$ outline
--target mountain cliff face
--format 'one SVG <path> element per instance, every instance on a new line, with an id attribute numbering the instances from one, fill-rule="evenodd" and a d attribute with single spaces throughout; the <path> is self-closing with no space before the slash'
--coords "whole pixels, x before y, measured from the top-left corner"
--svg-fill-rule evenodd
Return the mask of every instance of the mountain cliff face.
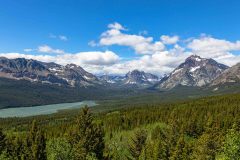
<path id="1" fill-rule="evenodd" d="M 160 84 L 156 87 L 162 89 L 171 89 L 178 85 L 189 86 L 196 86 L 200 87 L 209 84 L 225 70 L 229 67 L 227 66 L 219 63 L 212 59 L 201 58 L 201 57 L 194 55 L 192 55 L 186 59 L 184 63 L 180 64 L 177 68 L 162 80 Z"/>
<path id="2" fill-rule="evenodd" d="M 158 76 L 154 75 L 150 73 L 145 73 L 147 72 L 136 70 L 135 70 L 128 72 L 125 76 L 109 75 L 105 75 L 99 76 L 99 79 L 106 82 L 110 84 L 121 85 L 133 85 L 142 86 L 151 85 L 159 81 L 159 80 Z"/>
<path id="3" fill-rule="evenodd" d="M 100 78 L 99 79 L 104 82 L 111 84 L 121 84 L 125 78 L 125 76 L 111 75 L 102 75 L 98 77 Z"/>
<path id="4" fill-rule="evenodd" d="M 240 63 L 237 64 L 227 69 L 212 82 L 211 85 L 212 86 L 220 85 L 228 83 L 239 83 L 240 81 Z"/>
<path id="5" fill-rule="evenodd" d="M 124 80 L 124 84 L 128 84 L 145 85 L 150 85 L 155 83 L 160 80 L 159 79 L 157 76 L 150 73 L 145 73 L 147 72 L 137 70 L 133 70 L 133 71 L 127 73 Z"/>
<path id="6" fill-rule="evenodd" d="M 12 79 L 21 80 L 21 79 L 28 80 L 34 82 L 38 82 L 54 84 L 62 85 L 77 86 L 84 86 L 84 87 L 97 84 L 100 84 L 100 82 L 97 78 L 97 77 L 92 74 L 87 72 L 82 68 L 79 66 L 72 64 L 67 65 L 65 66 L 59 65 L 55 63 L 47 63 L 36 61 L 36 60 L 20 58 L 14 59 L 9 59 L 1 57 L 0 60 L 0 77 L 8 78 Z"/>

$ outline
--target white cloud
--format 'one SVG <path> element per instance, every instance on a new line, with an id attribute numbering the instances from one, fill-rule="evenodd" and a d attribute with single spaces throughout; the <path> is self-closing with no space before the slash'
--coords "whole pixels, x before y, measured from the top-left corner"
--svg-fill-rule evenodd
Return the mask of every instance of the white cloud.
<path id="1" fill-rule="evenodd" d="M 179 37 L 177 36 L 171 36 L 173 37 L 166 35 L 162 35 L 160 38 L 164 44 L 175 44 L 179 41 Z"/>
<path id="2" fill-rule="evenodd" d="M 0 57 L 4 57 L 12 59 L 16 58 L 20 58 L 33 59 L 45 62 L 55 62 L 54 58 L 55 58 L 54 56 L 46 55 L 37 55 L 29 54 L 25 54 L 13 52 L 11 53 L 0 53 Z"/>
<path id="3" fill-rule="evenodd" d="M 104 46 L 115 45 L 126 46 L 130 47 L 134 49 L 136 53 L 141 54 L 154 54 L 154 53 L 163 51 L 165 47 L 163 43 L 160 41 L 156 41 L 154 42 L 152 37 L 145 37 L 140 35 L 128 34 L 122 33 L 121 31 L 126 29 L 119 24 L 120 23 L 115 23 L 113 24 L 108 24 L 109 30 L 105 31 L 107 32 L 102 33 L 99 44 Z"/>
<path id="4" fill-rule="evenodd" d="M 57 35 L 50 33 L 49 36 L 49 38 L 58 39 L 64 41 L 68 41 L 68 40 L 67 36 L 63 35 Z"/>
<path id="5" fill-rule="evenodd" d="M 144 55 L 138 58 L 131 60 L 126 61 L 122 61 L 111 66 L 107 66 L 103 67 L 101 71 L 105 72 L 106 73 L 125 74 L 129 71 L 136 69 L 142 70 L 148 72 L 160 75 L 166 74 L 170 72 L 177 66 L 184 61 L 187 57 L 191 55 L 191 52 L 187 52 L 182 48 L 180 46 L 176 45 L 174 48 L 168 51 L 164 51 L 160 52 L 150 55 Z"/>
<path id="6" fill-rule="evenodd" d="M 83 64 L 98 65 L 111 65 L 119 61 L 120 59 L 120 57 L 118 55 L 111 51 L 107 51 L 103 52 L 96 51 L 94 52 L 81 52 L 73 55 L 74 58 L 76 58 L 79 64 Z"/>
<path id="7" fill-rule="evenodd" d="M 218 57 L 224 55 L 226 54 L 224 53 L 231 51 L 235 51 L 240 50 L 240 41 L 232 42 L 226 40 L 218 39 L 213 38 L 208 36 L 203 36 L 205 37 L 201 37 L 198 39 L 194 39 L 188 44 L 188 48 L 189 48 L 194 52 L 202 55 L 205 57 L 212 57 L 210 58 Z"/>
<path id="8" fill-rule="evenodd" d="M 70 54 L 50 55 L 35 55 L 31 54 L 11 53 L 0 53 L 0 57 L 3 56 L 3 57 L 12 58 L 20 58 L 33 59 L 45 62 L 53 62 L 64 65 L 72 63 L 83 66 L 83 67 L 92 70 L 90 71 L 97 72 L 90 69 L 92 68 L 90 67 L 100 66 L 104 66 L 112 65 L 120 60 L 120 58 L 118 55 L 111 51 L 100 52 L 98 51 L 95 51 L 91 52 L 81 52 L 74 54 Z"/>
<path id="9" fill-rule="evenodd" d="M 34 51 L 34 49 L 28 48 L 27 48 L 23 50 L 25 51 L 23 52 L 30 52 Z"/>
<path id="10" fill-rule="evenodd" d="M 125 34 L 118 30 L 110 29 L 102 34 L 102 38 L 100 40 L 100 44 L 109 45 L 113 45 L 115 44 L 123 46 L 129 46 L 133 48 L 137 53 L 146 54 L 150 53 L 152 54 L 142 56 L 133 60 L 123 61 L 112 66 L 103 67 L 101 70 L 110 73 L 114 73 L 123 74 L 129 71 L 129 70 L 138 69 L 161 75 L 165 73 L 169 73 L 171 71 L 186 59 L 189 55 L 196 54 L 205 58 L 212 58 L 221 63 L 231 66 L 239 62 L 240 62 L 240 55 L 231 53 L 234 51 L 240 51 L 240 41 L 233 42 L 225 40 L 213 38 L 205 35 L 201 35 L 200 38 L 192 38 L 187 40 L 182 40 L 186 47 L 179 46 L 177 43 L 179 42 L 179 36 L 174 36 L 170 37 L 165 35 L 161 36 L 161 39 L 164 44 L 174 44 L 174 46 L 169 49 L 158 48 L 154 48 L 152 43 L 153 39 L 150 37 L 148 38 L 141 36 Z"/>
<path id="11" fill-rule="evenodd" d="M 109 23 L 108 28 L 118 30 L 128 30 L 125 28 L 120 24 L 116 22 L 111 24 L 110 25 Z"/>
<path id="12" fill-rule="evenodd" d="M 236 51 L 240 51 L 240 41 L 232 42 L 222 39 L 217 39 L 209 36 L 204 35 L 197 39 L 193 39 L 187 46 L 188 48 L 192 50 L 193 53 L 206 58 L 212 58 L 218 61 L 219 62 L 232 66 L 233 65 L 240 61 L 240 57 L 239 55 L 235 55 L 231 52 Z"/>
<path id="13" fill-rule="evenodd" d="M 144 30 L 142 31 L 141 32 L 140 30 L 139 35 L 147 35 L 148 33 L 148 31 Z"/>
<path id="14" fill-rule="evenodd" d="M 65 36 L 61 35 L 59 35 L 59 39 L 63 41 L 67 41 L 69 39 Z"/>
<path id="15" fill-rule="evenodd" d="M 66 53 L 63 51 L 65 50 L 58 49 L 54 49 L 47 45 L 41 45 L 43 46 L 39 46 L 37 49 L 38 52 L 47 53 L 62 54 Z"/>
<path id="16" fill-rule="evenodd" d="M 130 47 L 139 55 L 129 60 L 123 59 L 126 57 L 122 57 L 111 51 L 107 51 L 103 52 L 97 51 L 81 52 L 73 54 L 64 52 L 64 50 L 59 49 L 55 49 L 47 45 L 40 46 L 36 49 L 25 49 L 24 52 L 39 51 L 38 55 L 31 54 L 9 53 L 2 53 L 0 56 L 4 56 L 10 58 L 24 57 L 30 59 L 35 59 L 46 62 L 54 62 L 65 65 L 70 63 L 74 63 L 93 73 L 125 74 L 129 71 L 135 69 L 144 70 L 144 71 L 160 75 L 166 74 L 170 72 L 181 63 L 189 56 L 193 54 L 196 54 L 204 58 L 212 58 L 221 63 L 231 66 L 239 62 L 240 62 L 240 55 L 233 52 L 240 52 L 240 41 L 232 42 L 227 40 L 214 38 L 203 34 L 198 38 L 194 38 L 180 39 L 178 35 L 173 36 L 161 35 L 159 41 L 154 41 L 152 37 L 149 37 L 144 34 L 127 34 L 127 28 L 116 22 L 108 25 L 108 30 L 101 34 L 99 42 L 91 41 L 87 45 L 94 46 L 107 46 L 116 45 Z M 58 36 L 52 35 L 53 38 L 59 38 Z M 55 53 L 51 55 L 45 53 Z M 165 45 L 169 45 L 166 48 Z"/>
<path id="17" fill-rule="evenodd" d="M 92 47 L 95 47 L 99 45 L 94 41 L 93 40 L 89 42 L 88 45 Z"/>

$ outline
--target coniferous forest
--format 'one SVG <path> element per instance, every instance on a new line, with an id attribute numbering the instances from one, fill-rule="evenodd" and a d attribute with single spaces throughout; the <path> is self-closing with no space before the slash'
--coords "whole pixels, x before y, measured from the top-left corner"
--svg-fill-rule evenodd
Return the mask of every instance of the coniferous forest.
<path id="1" fill-rule="evenodd" d="M 1 119 L 0 124 L 0 159 L 3 160 L 126 160 L 215 160 L 240 160 L 240 94 L 231 94 L 229 95 L 214 96 L 190 100 L 159 104 L 141 104 L 112 110 L 96 111 L 92 108 L 84 107 L 76 114 L 76 110 L 67 113 L 63 112 L 58 114 L 21 118 L 11 118 Z"/>
<path id="2" fill-rule="evenodd" d="M 0 0 L 0 160 L 240 160 L 240 17 L 240 0 Z"/>

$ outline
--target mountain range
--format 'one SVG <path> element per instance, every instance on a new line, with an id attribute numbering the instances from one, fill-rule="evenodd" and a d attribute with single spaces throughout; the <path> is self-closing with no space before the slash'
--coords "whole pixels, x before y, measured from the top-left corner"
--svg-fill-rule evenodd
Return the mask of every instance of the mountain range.
<path id="1" fill-rule="evenodd" d="M 150 96 L 163 101 L 170 101 L 173 99 L 179 99 L 226 93 L 239 93 L 240 89 L 240 63 L 230 67 L 214 61 L 216 60 L 203 58 L 193 55 L 188 58 L 169 74 L 162 77 L 159 77 L 153 74 L 137 70 L 133 70 L 123 75 L 95 75 L 86 71 L 81 67 L 75 64 L 61 65 L 54 63 L 48 63 L 30 59 L 19 58 L 11 59 L 0 57 L 0 108 L 30 106 L 80 101 L 85 100 L 100 100 L 129 99 L 129 97 L 141 97 L 140 100 Z"/>
<path id="2" fill-rule="evenodd" d="M 65 66 L 60 65 L 55 63 L 47 63 L 34 60 L 30 59 L 19 58 L 15 59 L 9 59 L 2 57 L 0 59 L 0 77 L 1 77 L 18 80 L 27 80 L 33 82 L 39 82 L 52 84 L 63 85 L 68 85 L 73 87 L 76 86 L 86 87 L 88 86 L 101 84 L 97 77 L 91 73 L 87 72 L 82 68 L 81 67 L 74 64 L 69 64 Z"/>
<path id="3" fill-rule="evenodd" d="M 77 65 L 73 64 L 68 64 L 64 66 L 52 62 L 48 63 L 30 59 L 21 58 L 11 59 L 0 57 L 0 77 L 9 79 L 18 80 L 25 80 L 29 81 L 33 83 L 42 83 L 53 84 L 61 86 L 78 87 L 84 87 L 86 88 L 92 86 L 96 87 L 101 86 L 134 86 L 146 88 L 153 88 L 163 90 L 168 90 L 180 85 L 183 86 L 192 86 L 196 87 L 213 86 L 219 85 L 227 83 L 238 83 L 240 79 L 240 63 L 236 64 L 235 66 L 229 67 L 223 64 L 219 63 L 212 59 L 202 58 L 196 55 L 193 55 L 188 58 L 170 73 L 161 78 L 153 74 L 144 72 L 145 71 L 134 70 L 127 73 L 123 76 L 115 75 L 105 75 L 97 76 L 84 70 L 83 68 Z"/>
<path id="4" fill-rule="evenodd" d="M 228 69 L 229 67 L 223 64 L 219 63 L 212 59 L 200 58 L 202 57 L 195 55 L 193 55 L 189 57 L 175 69 L 167 76 L 157 85 L 157 88 L 162 89 L 171 89 L 177 86 L 177 85 L 190 86 L 196 86 L 200 87 L 205 86 L 209 84 L 220 75 L 222 74 L 224 70 Z"/>

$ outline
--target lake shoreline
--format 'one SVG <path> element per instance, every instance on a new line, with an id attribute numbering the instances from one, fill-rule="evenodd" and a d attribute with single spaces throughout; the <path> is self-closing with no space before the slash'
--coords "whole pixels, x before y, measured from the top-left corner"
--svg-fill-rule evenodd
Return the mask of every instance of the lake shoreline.
<path id="1" fill-rule="evenodd" d="M 79 108 L 86 106 L 92 107 L 97 105 L 95 101 L 90 100 L 78 102 L 68 103 L 63 103 L 46 105 L 27 107 L 8 108 L 6 108 L 0 109 L 0 118 L 5 118 L 22 117 L 26 117 L 42 115 L 47 115 L 56 113 L 62 110 L 76 109 Z"/>

